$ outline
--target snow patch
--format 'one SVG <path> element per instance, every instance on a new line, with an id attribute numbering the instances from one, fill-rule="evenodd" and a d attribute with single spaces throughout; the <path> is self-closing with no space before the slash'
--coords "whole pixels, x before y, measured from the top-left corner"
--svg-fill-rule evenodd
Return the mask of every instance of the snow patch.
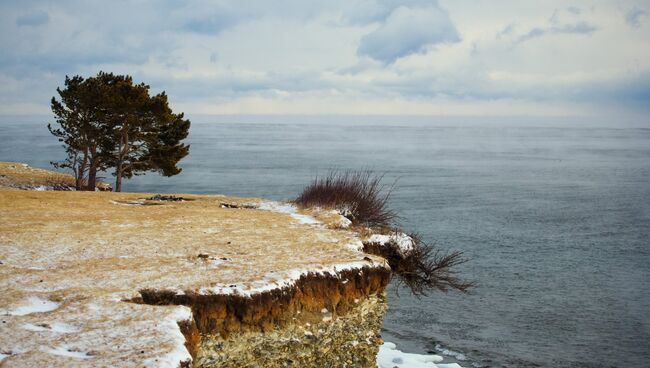
<path id="1" fill-rule="evenodd" d="M 272 202 L 263 202 L 257 207 L 262 210 L 266 210 L 276 212 L 289 214 L 293 218 L 302 224 L 307 224 L 314 225 L 322 223 L 311 216 L 298 213 L 296 206 L 288 203 Z"/>
<path id="2" fill-rule="evenodd" d="M 8 312 L 9 315 L 20 316 L 30 314 L 32 313 L 47 312 L 57 309 L 59 307 L 59 303 L 49 300 L 36 297 L 30 297 L 26 303 Z"/>
<path id="3" fill-rule="evenodd" d="M 82 329 L 77 326 L 67 324 L 65 323 L 55 322 L 51 324 L 40 324 L 36 325 L 29 323 L 24 323 L 21 327 L 26 330 L 36 332 L 41 332 L 48 331 L 58 333 L 71 333 L 78 332 Z"/>
<path id="4" fill-rule="evenodd" d="M 192 358 L 185 345 L 186 340 L 179 328 L 178 322 L 187 321 L 192 319 L 192 313 L 190 308 L 185 306 L 176 306 L 166 319 L 160 322 L 162 329 L 166 330 L 165 335 L 172 337 L 175 345 L 173 349 L 164 355 L 146 360 L 142 363 L 145 367 L 149 367 L 166 368 L 166 367 L 175 368 L 179 367 L 180 362 L 191 362 Z"/>
<path id="5" fill-rule="evenodd" d="M 368 262 L 364 260 L 336 264 L 329 266 L 323 266 L 319 268 L 314 267 L 302 269 L 295 269 L 284 272 L 282 274 L 278 273 L 267 274 L 264 278 L 254 281 L 248 285 L 227 285 L 223 284 L 210 287 L 204 287 L 199 290 L 199 295 L 230 295 L 235 294 L 247 297 L 275 289 L 292 287 L 302 276 L 310 274 L 323 275 L 336 275 L 343 271 L 352 270 L 360 270 L 364 267 L 368 267 Z M 390 268 L 386 262 L 383 267 Z M 184 292 L 179 290 L 178 293 L 181 294 Z"/>
<path id="6" fill-rule="evenodd" d="M 75 358 L 82 359 L 87 359 L 92 357 L 85 352 L 69 349 L 63 346 L 60 346 L 53 349 L 51 348 L 44 349 L 45 352 L 56 355 Z"/>
<path id="7" fill-rule="evenodd" d="M 356 240 L 350 243 L 346 244 L 347 248 L 351 249 L 352 250 L 362 252 L 364 247 L 362 241 L 358 239 L 356 239 Z"/>
<path id="8" fill-rule="evenodd" d="M 346 229 L 350 227 L 352 223 L 352 221 L 343 215 L 342 215 L 340 211 L 336 210 L 331 210 L 330 212 L 338 216 L 338 220 L 336 221 L 334 225 L 339 228 Z"/>
<path id="9" fill-rule="evenodd" d="M 145 200 L 143 199 L 136 199 L 134 200 L 123 200 L 117 201 L 119 200 L 110 200 L 109 202 L 113 204 L 120 205 L 127 205 L 125 206 L 134 205 L 143 205 L 145 204 Z M 99 191 L 98 187 L 97 189 L 96 187 L 96 191 Z"/>
<path id="10" fill-rule="evenodd" d="M 377 357 L 377 367 L 380 368 L 463 368 L 456 363 L 450 363 L 442 364 L 443 357 L 436 355 L 432 355 L 405 353 L 397 349 L 395 344 L 390 342 L 385 342 L 380 347 Z"/>
<path id="11" fill-rule="evenodd" d="M 414 249 L 415 245 L 413 238 L 401 232 L 397 232 L 389 235 L 377 234 L 372 235 L 368 238 L 368 242 L 373 243 L 378 243 L 384 245 L 388 243 L 393 242 L 397 245 L 402 255 L 406 255 Z"/>

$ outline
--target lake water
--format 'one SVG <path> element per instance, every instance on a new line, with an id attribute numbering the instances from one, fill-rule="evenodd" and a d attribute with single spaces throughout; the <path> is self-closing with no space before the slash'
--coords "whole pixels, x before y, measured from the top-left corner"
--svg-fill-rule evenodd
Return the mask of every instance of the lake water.
<path id="1" fill-rule="evenodd" d="M 464 354 L 463 366 L 506 367 L 650 367 L 650 128 L 557 121 L 535 121 L 463 119 L 392 119 L 359 118 L 351 122 L 327 121 L 326 117 L 308 122 L 259 117 L 245 119 L 221 117 L 191 126 L 191 154 L 182 162 L 183 172 L 172 179 L 149 175 L 126 182 L 126 191 L 212 193 L 280 199 L 294 198 L 313 177 L 333 169 L 372 169 L 385 175 L 387 185 L 399 178 L 390 204 L 400 212 L 402 228 L 415 231 L 444 249 L 462 250 L 471 261 L 458 268 L 464 277 L 478 283 L 469 295 L 437 292 L 418 300 L 403 289 L 398 295 L 389 291 L 390 305 L 382 334 L 404 351 L 421 352 L 446 349 Z M 26 162 L 33 166 L 48 167 L 48 161 L 62 156 L 62 149 L 38 119 L 10 119 L 0 123 L 0 160 Z"/>

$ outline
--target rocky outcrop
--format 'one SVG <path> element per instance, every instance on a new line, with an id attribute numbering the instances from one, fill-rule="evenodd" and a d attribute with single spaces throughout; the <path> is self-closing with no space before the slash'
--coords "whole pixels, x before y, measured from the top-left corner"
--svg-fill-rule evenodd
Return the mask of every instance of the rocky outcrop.
<path id="1" fill-rule="evenodd" d="M 251 297 L 216 295 L 212 296 L 190 295 L 179 296 L 168 292 L 145 290 L 133 302 L 158 305 L 177 304 L 190 306 L 194 317 L 192 323 L 183 327 L 189 350 L 194 358 L 194 367 L 374 367 L 376 355 L 381 342 L 379 331 L 386 305 L 384 291 L 390 275 L 387 270 L 367 267 L 360 270 L 351 270 L 335 275 L 307 275 L 300 278 L 293 287 L 265 292 Z"/>
<path id="2" fill-rule="evenodd" d="M 204 334 L 201 339 L 196 360 L 196 367 L 267 367 L 271 368 L 290 367 L 358 367 L 367 368 L 376 367 L 376 356 L 382 341 L 379 334 L 381 323 L 386 307 L 386 301 L 382 293 L 369 295 L 359 299 L 343 313 L 335 315 L 324 307 L 321 312 L 309 316 L 305 313 L 296 314 L 292 319 L 282 326 L 265 332 L 244 332 L 233 334 L 226 338 L 217 334 Z"/>

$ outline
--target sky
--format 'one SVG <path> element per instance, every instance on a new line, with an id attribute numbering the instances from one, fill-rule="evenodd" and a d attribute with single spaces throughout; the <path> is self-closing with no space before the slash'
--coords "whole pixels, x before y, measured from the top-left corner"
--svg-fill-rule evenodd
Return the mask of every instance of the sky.
<path id="1" fill-rule="evenodd" d="M 132 75 L 135 81 L 149 84 L 153 92 L 167 91 L 173 110 L 194 114 L 296 114 L 490 116 L 623 116 L 646 120 L 650 109 L 650 1 L 555 1 L 485 0 L 395 1 L 391 0 L 237 1 L 189 1 L 171 0 L 105 1 L 65 0 L 51 1 L 0 1 L 0 115 L 49 114 L 49 102 L 67 75 L 94 76 L 99 70 Z"/>

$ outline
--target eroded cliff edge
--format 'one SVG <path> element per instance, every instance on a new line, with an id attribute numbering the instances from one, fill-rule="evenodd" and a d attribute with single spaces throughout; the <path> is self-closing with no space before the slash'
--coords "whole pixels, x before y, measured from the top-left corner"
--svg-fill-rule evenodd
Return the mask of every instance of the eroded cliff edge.
<path id="1" fill-rule="evenodd" d="M 299 213 L 292 206 L 250 198 L 180 195 L 184 201 L 149 200 L 151 193 L 100 193 L 0 190 L 0 284 L 5 292 L 0 303 L 0 365 L 13 366 L 82 366 L 311 367 L 374 367 L 376 353 L 380 344 L 379 328 L 386 306 L 384 291 L 391 271 L 383 258 L 363 253 L 359 234 L 346 229 L 342 217 L 330 212 Z"/>

